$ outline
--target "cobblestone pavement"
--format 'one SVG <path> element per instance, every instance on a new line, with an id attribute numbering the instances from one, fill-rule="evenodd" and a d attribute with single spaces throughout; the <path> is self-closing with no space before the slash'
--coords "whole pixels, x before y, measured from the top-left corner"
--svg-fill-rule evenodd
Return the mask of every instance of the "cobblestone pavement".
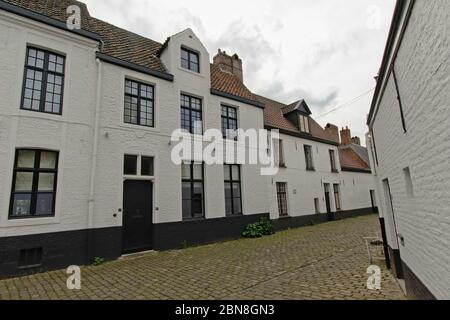
<path id="1" fill-rule="evenodd" d="M 64 270 L 50 272 L 0 281 L 0 299 L 277 299 L 404 299 L 404 295 L 391 274 L 384 268 L 384 261 L 379 260 L 374 262 L 382 268 L 382 288 L 379 292 L 366 289 L 366 282 L 369 276 L 366 272 L 369 263 L 363 237 L 374 236 L 379 233 L 379 225 L 376 215 L 357 218 L 280 232 L 272 236 L 260 239 L 245 239 L 176 251 L 147 253 L 140 256 L 129 257 L 96 266 L 82 267 L 82 290 L 69 291 L 66 286 L 67 275 Z"/>

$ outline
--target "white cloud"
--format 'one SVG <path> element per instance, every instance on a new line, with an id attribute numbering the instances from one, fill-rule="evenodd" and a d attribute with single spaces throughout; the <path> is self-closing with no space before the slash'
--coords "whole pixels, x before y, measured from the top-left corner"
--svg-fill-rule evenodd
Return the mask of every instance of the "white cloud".
<path id="1" fill-rule="evenodd" d="M 218 1 L 210 0 L 186 1 L 182 0 L 160 1 L 134 0 L 85 0 L 92 15 L 129 30 L 162 42 L 171 35 L 191 26 L 213 56 L 219 47 L 231 53 L 237 52 L 244 61 L 244 75 L 247 86 L 257 93 L 265 94 L 286 103 L 305 97 L 316 117 L 350 100 L 375 86 L 374 76 L 378 72 L 394 6 L 395 0 L 239 0 Z M 355 135 L 363 136 L 366 130 L 365 121 L 370 105 L 371 93 L 354 103 L 317 119 L 323 125 L 330 122 L 340 126 L 349 126 Z"/>

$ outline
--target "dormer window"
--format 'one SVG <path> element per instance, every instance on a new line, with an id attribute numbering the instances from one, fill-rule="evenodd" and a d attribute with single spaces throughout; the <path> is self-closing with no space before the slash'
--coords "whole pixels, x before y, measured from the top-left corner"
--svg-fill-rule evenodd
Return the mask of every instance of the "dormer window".
<path id="1" fill-rule="evenodd" d="M 183 48 L 181 48 L 181 67 L 188 70 L 198 73 L 200 73 L 199 54 L 193 51 Z"/>
<path id="2" fill-rule="evenodd" d="M 300 128 L 301 132 L 310 133 L 309 121 L 309 117 L 305 116 L 306 115 L 301 115 L 299 116 Z"/>

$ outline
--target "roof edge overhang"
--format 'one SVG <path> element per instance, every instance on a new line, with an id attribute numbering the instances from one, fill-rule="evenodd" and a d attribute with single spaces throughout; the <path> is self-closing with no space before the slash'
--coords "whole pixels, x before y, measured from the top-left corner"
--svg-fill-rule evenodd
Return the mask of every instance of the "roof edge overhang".
<path id="1" fill-rule="evenodd" d="M 212 89 L 210 91 L 212 95 L 214 95 L 218 96 L 243 103 L 257 107 L 263 109 L 265 109 L 265 104 L 258 101 L 252 100 L 238 96 L 234 95 L 215 89 L 210 88 Z"/>
<path id="2" fill-rule="evenodd" d="M 172 82 L 174 81 L 174 75 L 162 72 L 136 64 L 116 58 L 100 52 L 96 52 L 96 57 L 101 60 L 115 65 L 136 71 L 165 80 Z"/>
<path id="3" fill-rule="evenodd" d="M 266 130 L 277 130 L 282 134 L 304 139 L 308 140 L 322 143 L 334 146 L 339 146 L 339 143 L 334 141 L 324 139 L 320 138 L 310 135 L 298 132 L 294 132 L 289 130 L 279 128 L 269 125 L 265 125 Z"/>
<path id="4" fill-rule="evenodd" d="M 82 29 L 76 29 L 72 30 L 68 29 L 67 24 L 63 22 L 24 8 L 0 0 L 0 9 L 29 19 L 49 25 L 56 28 L 64 30 L 68 32 L 76 34 L 96 41 L 101 42 L 102 40 L 101 36 L 95 33 Z"/>
<path id="5" fill-rule="evenodd" d="M 388 79 L 392 69 L 392 65 L 396 58 L 399 49 L 415 3 L 415 0 L 397 0 L 385 49 L 379 73 L 377 82 L 366 124 L 370 127 L 374 119 L 377 109 L 379 105 L 380 97 L 383 93 L 387 85 L 387 79 Z M 406 8 L 407 11 L 404 19 L 402 19 L 402 18 Z M 400 31 L 398 39 L 397 36 Z"/>

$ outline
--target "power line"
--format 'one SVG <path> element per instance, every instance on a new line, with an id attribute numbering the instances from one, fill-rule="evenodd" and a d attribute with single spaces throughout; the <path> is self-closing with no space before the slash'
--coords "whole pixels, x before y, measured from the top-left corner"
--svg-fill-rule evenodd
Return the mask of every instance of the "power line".
<path id="1" fill-rule="evenodd" d="M 339 105 L 336 107 L 327 112 L 316 117 L 316 118 L 320 118 L 332 113 L 342 108 L 346 107 L 355 103 L 360 100 L 365 96 L 375 90 L 375 87 L 370 90 L 348 101 L 341 105 Z"/>

